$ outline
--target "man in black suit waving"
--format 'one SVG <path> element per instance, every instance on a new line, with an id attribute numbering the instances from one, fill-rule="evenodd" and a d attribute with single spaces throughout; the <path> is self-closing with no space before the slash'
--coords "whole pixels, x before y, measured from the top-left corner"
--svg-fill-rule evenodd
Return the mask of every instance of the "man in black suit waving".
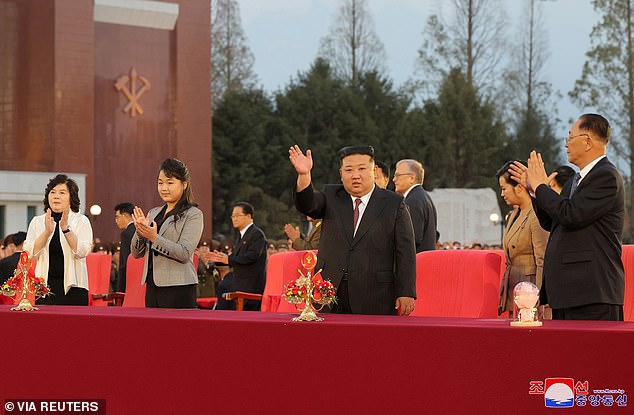
<path id="1" fill-rule="evenodd" d="M 424 178 L 424 170 L 421 163 L 412 159 L 404 159 L 397 162 L 393 181 L 395 185 L 395 191 L 404 197 L 409 209 L 414 229 L 416 248 L 417 253 L 436 249 L 437 216 L 435 207 L 429 195 L 422 186 Z"/>
<path id="2" fill-rule="evenodd" d="M 409 315 L 413 310 L 416 293 L 415 282 L 415 250 L 413 229 L 408 209 L 401 196 L 375 186 L 374 151 L 370 146 L 345 147 L 339 151 L 341 185 L 326 185 L 323 192 L 315 191 L 312 185 L 311 172 L 313 165 L 311 150 L 304 155 L 297 145 L 289 148 L 289 158 L 298 175 L 295 197 L 296 206 L 300 212 L 314 218 L 323 219 L 317 269 L 323 268 L 322 275 L 330 279 L 337 290 L 338 303 L 332 308 L 332 312 L 362 314 L 394 314 Z"/>
<path id="3" fill-rule="evenodd" d="M 545 254 L 541 298 L 543 304 L 549 303 L 553 310 L 553 319 L 580 320 L 623 320 L 624 280 L 624 270 L 621 257 L 625 207 L 623 179 L 615 167 L 606 157 L 606 149 L 610 136 L 610 125 L 604 117 L 596 114 L 584 114 L 574 124 L 565 140 L 569 161 L 579 168 L 580 172 L 566 183 L 560 195 L 546 185 L 555 175 L 547 176 L 540 154 L 532 152 L 526 168 L 515 166 L 512 170 L 513 177 L 527 183 L 529 190 L 534 194 L 533 205 L 542 227 L 551 232 Z"/>
<path id="4" fill-rule="evenodd" d="M 238 230 L 240 235 L 231 254 L 224 253 L 216 250 L 208 254 L 209 258 L 215 262 L 228 265 L 233 268 L 233 281 L 236 290 L 250 293 L 263 294 L 266 278 L 267 249 L 266 237 L 263 231 L 253 223 L 254 207 L 246 202 L 238 202 L 234 204 L 231 218 L 234 228 Z M 261 307 L 261 301 L 245 300 L 244 311 L 258 311 Z M 226 281 L 219 282 L 218 292 L 227 292 L 225 285 Z M 215 307 L 220 310 L 228 308 Z"/>

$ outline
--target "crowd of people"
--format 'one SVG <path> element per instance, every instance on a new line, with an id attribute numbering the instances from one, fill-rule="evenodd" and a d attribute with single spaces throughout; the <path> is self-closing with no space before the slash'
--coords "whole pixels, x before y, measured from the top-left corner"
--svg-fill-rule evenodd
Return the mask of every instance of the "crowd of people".
<path id="1" fill-rule="evenodd" d="M 91 222 L 80 212 L 78 184 L 63 174 L 50 179 L 44 194 L 44 213 L 32 219 L 27 231 L 6 236 L 0 254 L 0 274 L 5 279 L 11 276 L 21 250 L 37 259 L 35 275 L 47 280 L 53 295 L 38 301 L 43 304 L 86 305 L 88 301 L 87 255 L 92 252 L 112 255 L 111 291 L 126 291 L 126 265 L 129 254 L 144 261 L 142 284 L 146 285 L 146 306 L 164 308 L 196 308 L 196 297 L 218 297 L 216 309 L 234 309 L 236 305 L 222 294 L 235 291 L 262 293 L 265 287 L 267 258 L 274 253 L 292 250 L 318 250 L 318 266 L 338 290 L 338 301 L 324 310 L 337 313 L 409 315 L 414 310 L 416 294 L 415 255 L 420 252 L 441 249 L 504 249 L 507 267 L 500 285 L 498 313 L 513 315 L 514 287 L 521 282 L 531 282 L 540 289 L 540 314 L 545 318 L 623 320 L 624 274 L 621 258 L 625 203 L 622 177 L 605 155 L 610 136 L 609 121 L 597 114 L 583 114 L 574 124 L 564 142 L 570 162 L 580 169 L 577 174 L 570 166 L 561 166 L 548 176 L 541 155 L 533 151 L 527 161 L 511 160 L 496 172 L 503 200 L 512 208 L 507 217 L 502 246 L 488 246 L 475 242 L 439 242 L 436 207 L 423 187 L 424 169 L 418 160 L 404 159 L 397 162 L 392 176 L 388 165 L 376 160 L 372 146 L 349 146 L 339 150 L 341 184 L 326 185 L 321 191 L 313 187 L 311 175 L 313 164 L 311 150 L 302 151 L 296 144 L 289 149 L 289 160 L 297 175 L 294 197 L 297 210 L 305 216 L 310 228 L 303 234 L 296 224 L 285 224 L 286 241 L 268 241 L 263 230 L 254 223 L 255 209 L 249 202 L 235 202 L 230 221 L 239 235 L 235 241 L 203 239 L 203 213 L 193 200 L 191 178 L 186 164 L 170 157 L 158 167 L 157 192 L 164 203 L 146 211 L 128 202 L 115 206 L 115 222 L 121 230 L 121 240 L 113 244 L 93 240 Z M 260 301 L 247 299 L 244 310 L 260 310 Z M 395 191 L 385 190 L 391 178 Z"/>

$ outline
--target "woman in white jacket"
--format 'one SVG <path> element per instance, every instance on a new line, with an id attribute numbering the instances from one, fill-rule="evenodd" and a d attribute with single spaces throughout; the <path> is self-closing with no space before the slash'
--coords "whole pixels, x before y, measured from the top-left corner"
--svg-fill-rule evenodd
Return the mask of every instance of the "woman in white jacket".
<path id="1" fill-rule="evenodd" d="M 88 305 L 88 278 L 86 262 L 86 256 L 90 253 L 93 236 L 91 225 L 87 217 L 79 212 L 79 189 L 75 181 L 65 176 L 60 174 L 50 180 L 46 188 L 44 202 L 45 214 L 33 218 L 29 226 L 23 249 L 28 253 L 29 257 L 37 260 L 35 271 L 35 275 L 48 281 L 49 286 L 53 295 L 39 300 L 37 304 L 74 305 Z"/>

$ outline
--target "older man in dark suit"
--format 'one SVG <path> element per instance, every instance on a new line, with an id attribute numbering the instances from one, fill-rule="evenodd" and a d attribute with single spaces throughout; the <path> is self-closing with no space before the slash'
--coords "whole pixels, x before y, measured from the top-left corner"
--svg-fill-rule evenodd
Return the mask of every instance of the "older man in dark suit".
<path id="1" fill-rule="evenodd" d="M 263 294 L 266 278 L 267 246 L 266 237 L 263 231 L 255 225 L 253 221 L 254 209 L 252 205 L 246 202 L 239 202 L 234 205 L 231 217 L 232 224 L 240 233 L 232 253 L 228 254 L 216 250 L 208 254 L 209 259 L 215 262 L 228 265 L 233 268 L 235 290 L 251 293 Z M 247 300 L 244 306 L 244 310 L 256 311 L 260 310 L 261 301 Z M 223 280 L 219 283 L 218 292 L 228 292 Z"/>
<path id="2" fill-rule="evenodd" d="M 315 191 L 312 185 L 311 172 L 313 165 L 311 150 L 304 155 L 298 146 L 289 148 L 289 158 L 298 175 L 295 197 L 296 206 L 300 212 L 314 218 L 323 218 L 317 268 L 323 268 L 322 275 L 330 279 L 338 291 L 338 303 L 332 308 L 332 312 L 362 314 L 396 314 L 397 310 L 403 315 L 408 315 L 413 311 L 416 294 L 415 257 L 414 235 L 410 215 L 402 197 L 394 193 L 375 186 L 374 151 L 371 146 L 357 146 L 342 148 L 339 153 L 341 185 L 326 185 L 323 192 Z"/>
<path id="3" fill-rule="evenodd" d="M 393 181 L 395 185 L 395 191 L 405 198 L 405 203 L 408 205 L 414 229 L 416 248 L 417 253 L 424 251 L 435 250 L 436 246 L 437 229 L 437 218 L 436 209 L 431 198 L 422 186 L 424 178 L 424 170 L 421 163 L 412 159 L 405 159 L 397 162 Z"/>
<path id="4" fill-rule="evenodd" d="M 606 149 L 610 136 L 610 125 L 604 117 L 596 114 L 584 114 L 574 124 L 565 140 L 569 161 L 577 166 L 581 171 L 566 183 L 560 196 L 546 185 L 555 176 L 547 177 L 540 154 L 532 151 L 527 168 L 516 165 L 512 170 L 513 177 L 523 183 L 534 193 L 533 206 L 543 228 L 551 232 L 545 254 L 541 298 L 543 304 L 549 303 L 553 310 L 553 319 L 580 320 L 623 320 L 624 282 L 624 270 L 621 257 L 625 207 L 623 179 L 615 167 L 606 157 Z"/>

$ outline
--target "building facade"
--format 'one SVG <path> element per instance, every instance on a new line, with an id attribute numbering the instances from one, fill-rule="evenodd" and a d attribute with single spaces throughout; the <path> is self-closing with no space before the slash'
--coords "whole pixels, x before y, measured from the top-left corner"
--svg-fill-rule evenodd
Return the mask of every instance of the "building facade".
<path id="1" fill-rule="evenodd" d="M 100 205 L 102 214 L 91 217 L 95 236 L 107 241 L 118 241 L 119 232 L 114 223 L 114 205 L 127 200 L 146 210 L 161 203 L 156 186 L 157 171 L 162 159 L 173 156 L 182 160 L 190 167 L 195 198 L 205 215 L 205 235 L 211 235 L 211 108 L 210 79 L 210 0 L 151 1 L 141 0 L 0 0 L 0 180 L 6 180 L 18 172 L 24 172 L 24 180 L 4 182 L 0 189 L 0 228 L 5 234 L 25 229 L 24 224 L 32 214 L 34 204 L 33 185 L 40 182 L 42 173 L 65 173 L 85 179 L 81 210 L 87 213 L 90 205 Z M 41 214 L 44 189 L 42 185 L 36 212 Z"/>

